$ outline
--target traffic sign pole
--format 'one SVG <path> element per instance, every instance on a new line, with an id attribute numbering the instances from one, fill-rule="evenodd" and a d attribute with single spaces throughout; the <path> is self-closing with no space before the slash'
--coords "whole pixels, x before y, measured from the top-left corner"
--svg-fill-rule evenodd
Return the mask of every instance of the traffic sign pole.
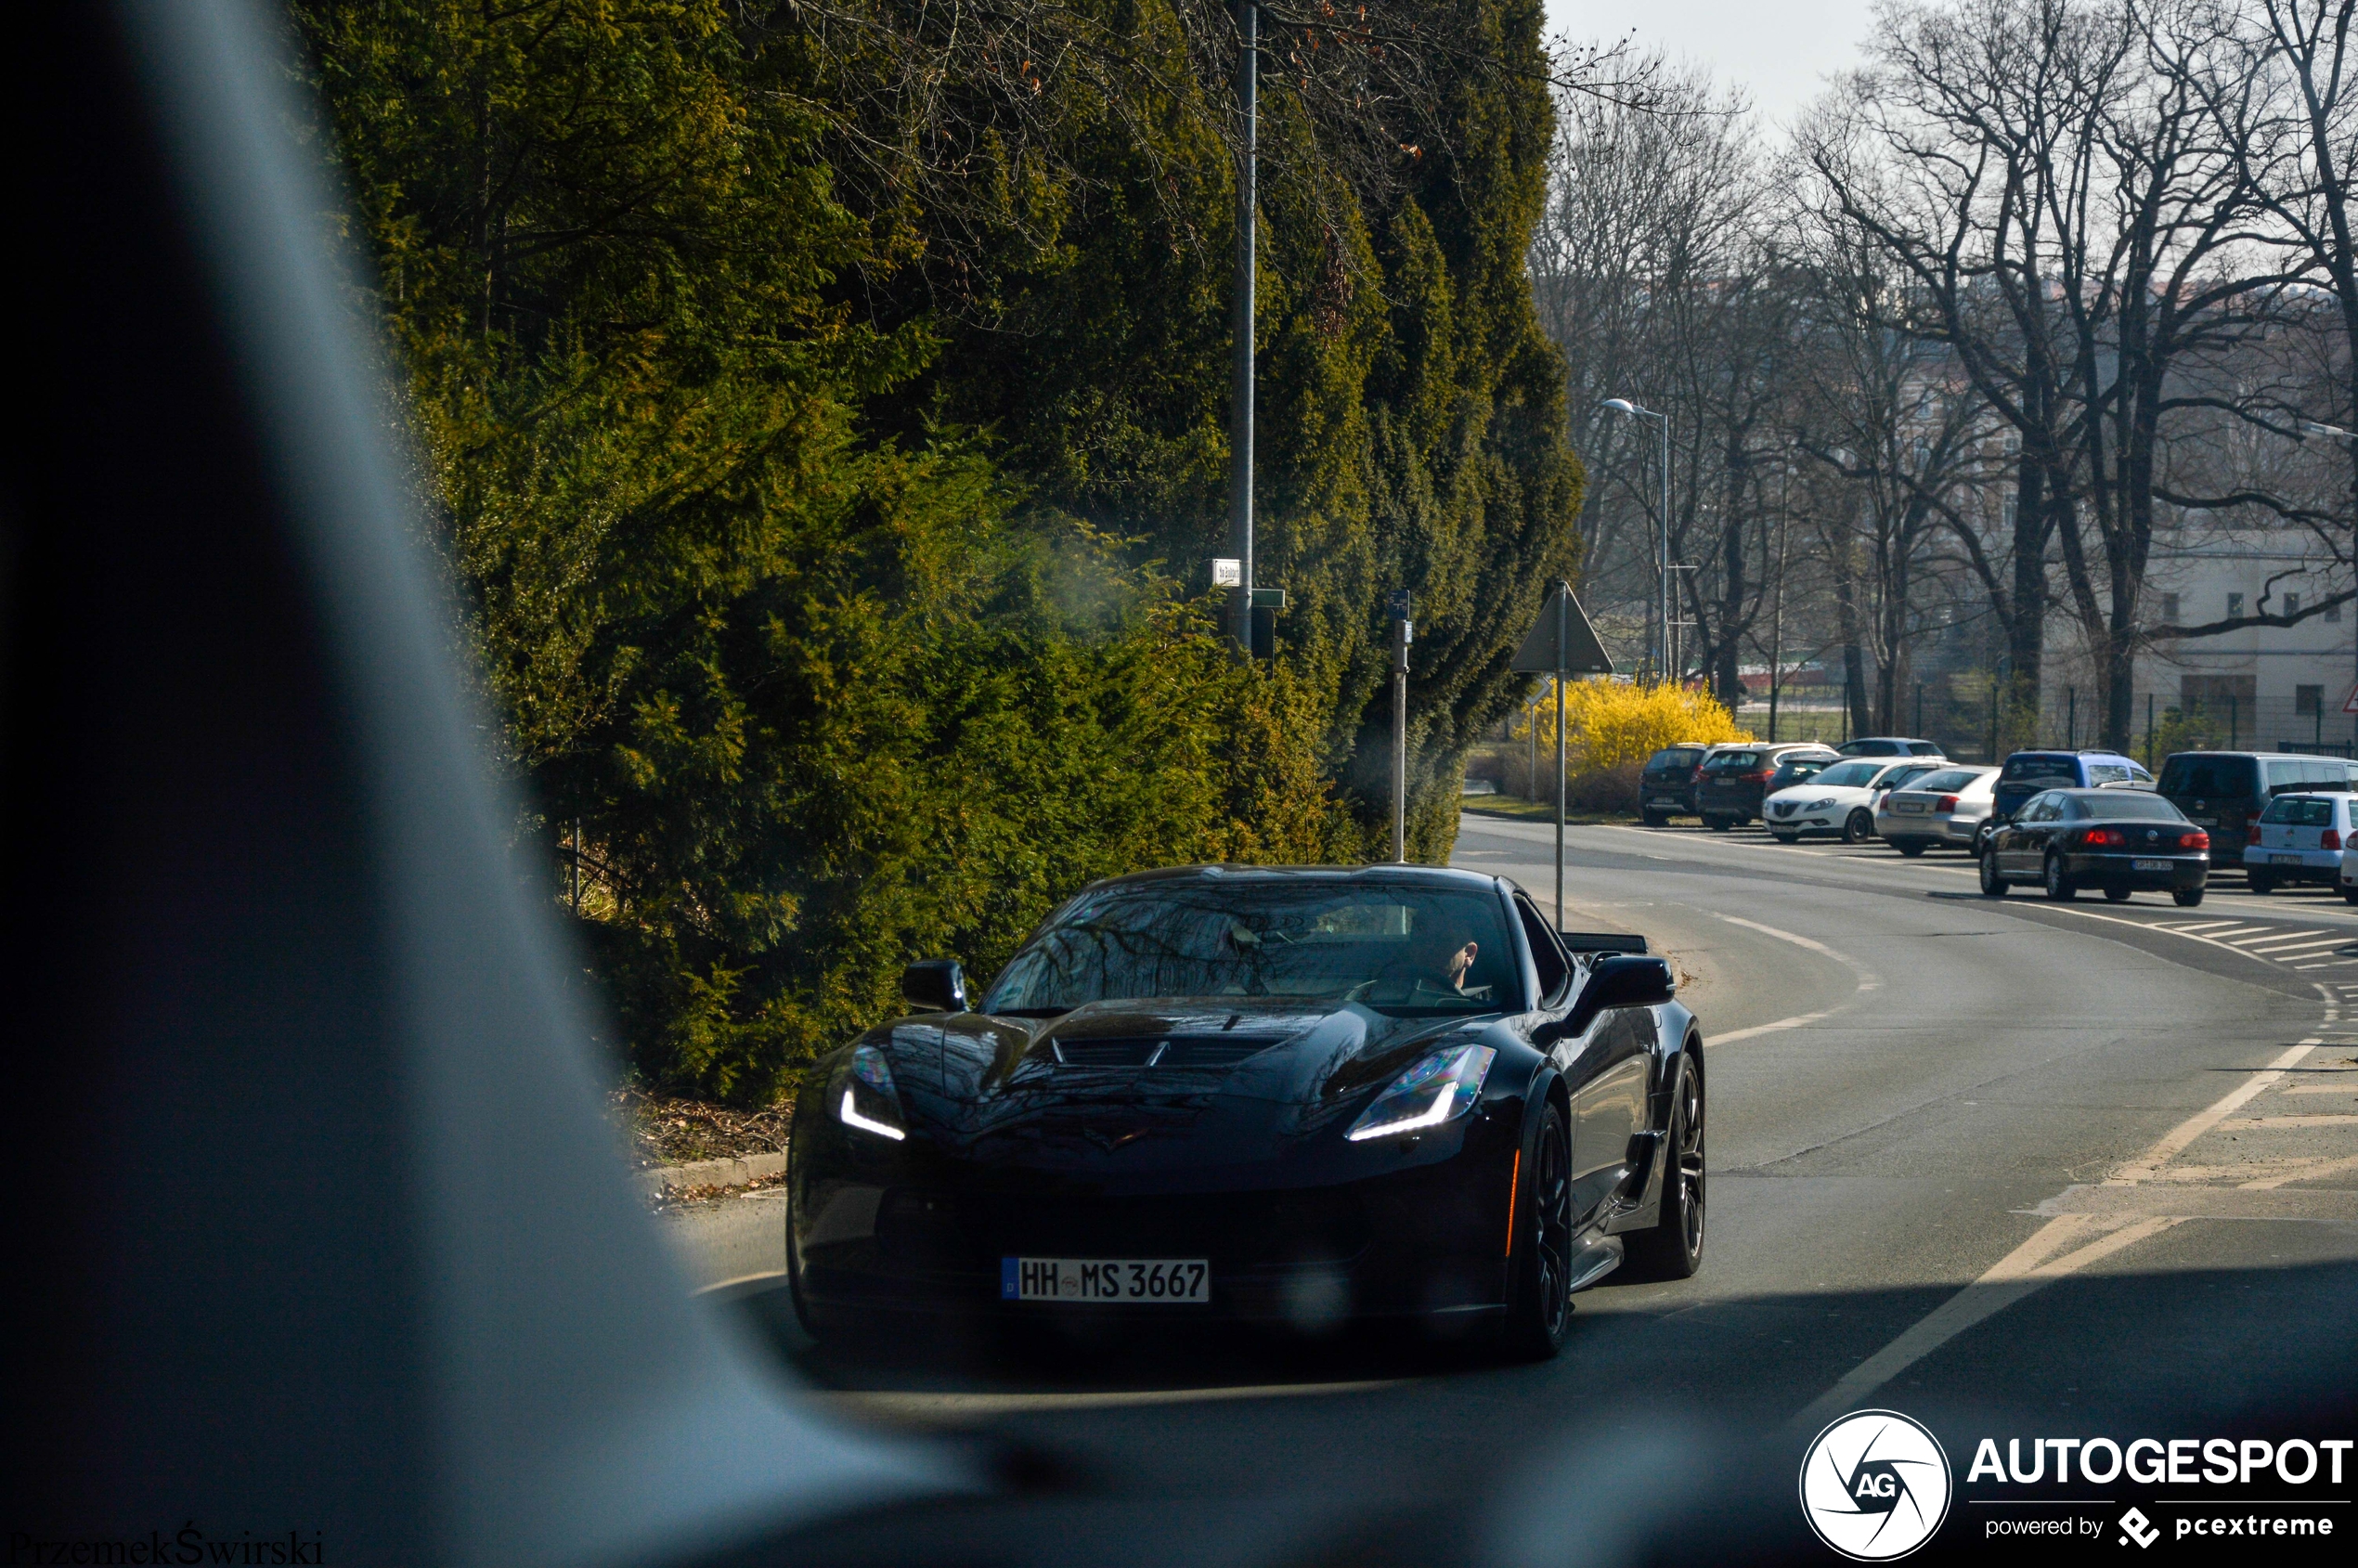
<path id="1" fill-rule="evenodd" d="M 1550 675 L 1554 682 L 1557 745 L 1557 773 L 1555 853 L 1557 926 L 1561 930 L 1564 914 L 1563 852 L 1567 798 L 1568 748 L 1565 684 L 1572 674 L 1613 673 L 1613 666 L 1567 583 L 1559 581 L 1509 665 L 1515 672 Z"/>

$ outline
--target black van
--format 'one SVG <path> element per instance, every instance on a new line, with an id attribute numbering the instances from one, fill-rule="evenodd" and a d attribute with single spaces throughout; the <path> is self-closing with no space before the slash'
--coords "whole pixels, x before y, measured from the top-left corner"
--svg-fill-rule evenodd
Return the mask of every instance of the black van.
<path id="1" fill-rule="evenodd" d="M 2318 789 L 2339 791 L 2352 788 L 2352 764 L 2337 758 L 2259 752 L 2183 752 L 2169 756 L 2158 777 L 2157 791 L 2195 823 L 2210 830 L 2212 863 L 2241 864 L 2250 827 L 2275 795 Z"/>

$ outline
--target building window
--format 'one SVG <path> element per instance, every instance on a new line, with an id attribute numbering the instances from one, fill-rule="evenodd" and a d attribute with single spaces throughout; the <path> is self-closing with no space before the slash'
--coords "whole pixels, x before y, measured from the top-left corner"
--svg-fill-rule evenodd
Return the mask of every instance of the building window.
<path id="1" fill-rule="evenodd" d="M 2321 685 L 2301 684 L 2295 687 L 2296 715 L 2300 716 L 2313 716 L 2319 713 L 2322 703 L 2323 689 Z"/>
<path id="2" fill-rule="evenodd" d="M 2002 501 L 2002 526 L 2010 530 L 2015 525 L 2017 512 L 2017 500 L 2010 496 Z"/>
<path id="3" fill-rule="evenodd" d="M 2299 592 L 2288 592 L 2285 597 L 2285 607 L 2284 614 L 2288 616 L 2297 616 L 2300 612 L 2301 600 Z"/>
<path id="4" fill-rule="evenodd" d="M 2161 595 L 2161 613 L 2163 623 L 2172 625 L 2179 624 L 2181 616 L 2181 599 L 2179 593 L 2167 592 Z"/>
<path id="5" fill-rule="evenodd" d="M 2225 614 L 2228 618 L 2241 617 L 2244 614 L 2245 595 L 2239 592 L 2231 592 L 2226 595 L 2226 609 Z"/>
<path id="6" fill-rule="evenodd" d="M 2325 624 L 2338 626 L 2341 620 L 2341 606 L 2338 602 L 2325 606 L 2322 612 L 2321 618 Z"/>

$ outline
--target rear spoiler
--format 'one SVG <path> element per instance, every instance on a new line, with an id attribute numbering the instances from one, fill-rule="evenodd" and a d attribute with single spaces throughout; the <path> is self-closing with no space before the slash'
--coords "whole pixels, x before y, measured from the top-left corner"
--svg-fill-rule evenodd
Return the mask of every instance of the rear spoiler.
<path id="1" fill-rule="evenodd" d="M 1647 940 L 1642 934 L 1613 932 L 1587 932 L 1560 931 L 1559 936 L 1568 949 L 1575 953 L 1613 953 L 1643 954 L 1649 952 Z"/>

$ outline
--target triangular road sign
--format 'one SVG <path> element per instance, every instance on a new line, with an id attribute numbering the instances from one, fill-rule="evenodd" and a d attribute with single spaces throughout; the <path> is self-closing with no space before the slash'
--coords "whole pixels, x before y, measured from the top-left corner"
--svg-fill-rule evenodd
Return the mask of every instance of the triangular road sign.
<path id="1" fill-rule="evenodd" d="M 2354 685 L 2341 708 L 2344 714 L 2358 714 L 2358 685 Z"/>
<path id="2" fill-rule="evenodd" d="M 1560 581 L 1551 590 L 1534 627 L 1522 641 L 1510 665 L 1512 671 L 1557 675 L 1613 673 L 1613 666 L 1567 583 Z"/>

